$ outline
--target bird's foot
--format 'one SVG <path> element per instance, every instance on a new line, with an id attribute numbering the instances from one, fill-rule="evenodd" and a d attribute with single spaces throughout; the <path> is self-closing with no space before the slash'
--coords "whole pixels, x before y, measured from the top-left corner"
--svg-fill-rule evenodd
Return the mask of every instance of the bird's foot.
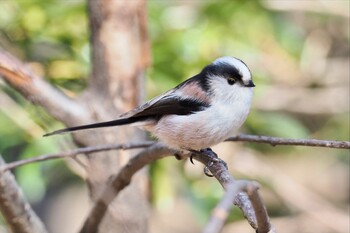
<path id="1" fill-rule="evenodd" d="M 223 163 L 226 168 L 227 169 L 228 169 L 227 164 L 226 162 L 219 158 L 215 152 L 210 148 L 206 148 L 199 151 L 191 150 L 190 151 L 192 152 L 190 158 L 191 163 L 194 164 L 193 160 L 193 156 L 194 157 L 200 154 L 204 154 L 210 158 L 210 160 L 204 168 L 204 174 L 209 177 L 213 177 L 212 173 L 210 171 L 209 167 L 213 166 L 215 162 L 216 163 Z"/>
<path id="2" fill-rule="evenodd" d="M 213 175 L 210 171 L 209 167 L 213 166 L 215 162 L 216 163 L 222 163 L 228 171 L 228 168 L 227 163 L 223 160 L 217 157 L 216 156 L 215 160 L 213 160 L 209 161 L 207 165 L 204 168 L 204 174 L 209 177 L 213 177 Z"/>
<path id="3" fill-rule="evenodd" d="M 214 159 L 218 158 L 216 154 L 215 155 L 215 151 L 214 153 L 211 148 L 204 148 L 206 149 L 202 149 L 198 151 L 196 150 L 189 149 L 189 150 L 191 153 L 190 157 L 190 161 L 194 166 L 193 157 L 194 157 L 198 155 L 199 154 L 203 154 L 203 153 Z M 214 155 L 216 156 L 211 156 Z"/>

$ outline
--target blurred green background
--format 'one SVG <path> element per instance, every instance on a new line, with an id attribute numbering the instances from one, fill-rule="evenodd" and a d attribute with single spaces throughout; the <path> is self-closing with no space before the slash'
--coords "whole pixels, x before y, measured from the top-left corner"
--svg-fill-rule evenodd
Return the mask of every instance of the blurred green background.
<path id="1" fill-rule="evenodd" d="M 152 1 L 148 2 L 149 26 L 152 54 L 152 66 L 148 71 L 146 88 L 149 98 L 164 92 L 191 76 L 199 72 L 201 68 L 219 56 L 229 55 L 238 57 L 246 62 L 252 71 L 256 87 L 251 114 L 240 132 L 291 138 L 311 138 L 339 140 L 349 140 L 349 97 L 350 62 L 349 5 L 348 0 L 318 1 L 204 1 Z M 226 161 L 235 177 L 257 180 L 262 184 L 262 194 L 273 222 L 281 232 L 349 232 L 349 151 L 317 148 L 275 147 L 250 143 L 224 143 L 213 149 Z M 79 0 L 1 0 L 0 5 L 0 47 L 27 62 L 35 72 L 73 97 L 86 88 L 89 71 L 89 50 L 86 2 Z M 152 165 L 150 171 L 152 188 L 151 197 L 152 205 L 151 232 L 196 232 L 204 226 L 212 209 L 224 193 L 215 180 L 205 177 L 200 166 L 167 158 Z M 26 195 L 52 232 L 62 232 L 62 224 L 68 227 L 64 232 L 74 232 L 79 226 L 88 207 L 84 184 L 74 172 L 74 161 L 51 161 L 26 166 L 15 170 L 15 174 Z M 53 138 L 43 140 L 41 135 L 48 130 L 62 126 L 40 108 L 31 104 L 0 79 L 0 152 L 8 162 L 51 152 L 70 149 L 72 145 L 69 141 Z M 234 209 L 223 232 L 252 232 L 239 210 Z M 74 202 L 73 217 L 63 211 Z"/>

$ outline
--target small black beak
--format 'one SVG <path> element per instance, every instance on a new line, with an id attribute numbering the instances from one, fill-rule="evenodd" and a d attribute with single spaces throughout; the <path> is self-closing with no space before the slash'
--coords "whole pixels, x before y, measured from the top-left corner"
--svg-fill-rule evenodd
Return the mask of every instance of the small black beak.
<path id="1" fill-rule="evenodd" d="M 246 87 L 255 87 L 255 85 L 251 79 L 248 83 L 248 84 L 243 85 Z"/>

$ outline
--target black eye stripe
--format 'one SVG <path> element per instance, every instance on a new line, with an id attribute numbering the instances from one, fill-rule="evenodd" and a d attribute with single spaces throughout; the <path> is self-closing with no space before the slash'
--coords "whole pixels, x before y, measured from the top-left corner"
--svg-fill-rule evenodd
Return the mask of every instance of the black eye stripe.
<path id="1" fill-rule="evenodd" d="M 229 64 L 225 63 L 221 63 L 217 64 L 211 64 L 205 67 L 201 72 L 207 75 L 214 75 L 223 77 L 229 79 L 233 77 L 237 80 L 235 81 L 242 79 L 242 75 L 237 68 Z"/>

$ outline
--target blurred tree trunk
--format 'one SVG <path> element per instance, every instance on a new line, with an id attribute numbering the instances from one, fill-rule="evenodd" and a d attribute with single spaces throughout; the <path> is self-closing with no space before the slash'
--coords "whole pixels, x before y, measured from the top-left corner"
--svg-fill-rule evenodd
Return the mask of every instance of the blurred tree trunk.
<path id="1" fill-rule="evenodd" d="M 90 38 L 91 46 L 91 62 L 92 68 L 89 86 L 81 99 L 82 102 L 87 103 L 90 111 L 90 116 L 96 121 L 115 119 L 120 114 L 138 105 L 143 98 L 144 78 L 145 70 L 149 62 L 148 41 L 146 23 L 146 5 L 145 0 L 135 0 L 131 1 L 123 0 L 114 1 L 106 0 L 89 0 L 88 5 L 89 17 L 91 34 Z M 148 212 L 147 193 L 147 176 L 144 170 L 133 181 L 128 188 L 123 191 L 109 208 L 109 212 L 100 226 L 100 232 L 146 232 Z M 88 157 L 87 178 L 90 190 L 91 198 L 94 201 L 103 189 L 109 176 L 117 173 L 121 166 L 125 164 L 135 151 L 113 151 L 102 155 Z M 116 127 L 111 129 L 99 130 L 92 133 L 87 131 L 80 133 L 73 139 L 80 145 L 88 146 L 105 143 L 113 143 L 133 141 L 144 139 L 144 133 L 132 127 Z"/>

